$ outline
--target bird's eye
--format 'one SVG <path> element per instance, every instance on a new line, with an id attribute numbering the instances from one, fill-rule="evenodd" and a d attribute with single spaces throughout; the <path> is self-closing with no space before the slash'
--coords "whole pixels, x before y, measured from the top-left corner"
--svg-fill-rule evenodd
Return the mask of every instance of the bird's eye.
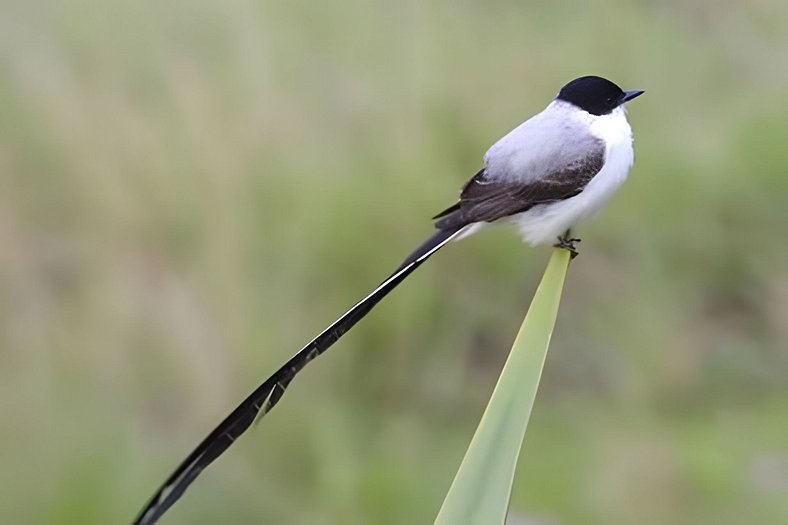
<path id="1" fill-rule="evenodd" d="M 612 104 L 614 102 L 614 98 L 612 97 L 608 97 L 606 101 L 608 104 Z"/>

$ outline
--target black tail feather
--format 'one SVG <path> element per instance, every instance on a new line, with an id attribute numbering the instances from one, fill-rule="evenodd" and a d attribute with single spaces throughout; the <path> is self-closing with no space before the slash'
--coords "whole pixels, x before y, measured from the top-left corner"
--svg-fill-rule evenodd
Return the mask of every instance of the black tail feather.
<path id="1" fill-rule="evenodd" d="M 425 255 L 428 257 L 459 233 L 459 228 L 452 230 L 438 230 L 414 250 L 403 262 L 397 269 L 392 276 L 406 267 L 424 257 L 422 261 L 426 259 Z"/>
<path id="2" fill-rule="evenodd" d="M 278 403 L 293 378 L 312 360 L 324 352 L 361 319 L 381 300 L 428 258 L 458 234 L 460 229 L 449 231 L 438 231 L 407 257 L 401 266 L 368 295 L 333 323 L 302 349 L 253 392 L 207 436 L 164 483 L 146 505 L 134 521 L 134 525 L 150 525 L 155 523 L 180 497 L 201 471 L 228 449 L 236 439 L 246 431 L 258 417 L 262 417 Z"/>

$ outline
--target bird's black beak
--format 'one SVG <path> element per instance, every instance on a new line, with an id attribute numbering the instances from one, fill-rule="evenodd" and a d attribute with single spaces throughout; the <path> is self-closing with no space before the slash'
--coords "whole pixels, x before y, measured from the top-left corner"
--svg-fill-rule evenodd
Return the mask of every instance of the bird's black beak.
<path id="1" fill-rule="evenodd" d="M 621 103 L 625 103 L 639 96 L 645 92 L 644 90 L 626 90 L 628 91 L 624 91 L 624 95 Z"/>

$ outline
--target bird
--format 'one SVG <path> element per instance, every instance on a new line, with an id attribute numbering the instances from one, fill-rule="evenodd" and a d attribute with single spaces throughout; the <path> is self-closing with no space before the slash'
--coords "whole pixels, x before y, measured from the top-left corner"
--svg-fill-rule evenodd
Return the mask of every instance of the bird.
<path id="1" fill-rule="evenodd" d="M 626 180 L 634 159 L 632 130 L 626 116 L 624 104 L 643 94 L 644 90 L 623 90 L 610 80 L 592 75 L 577 78 L 565 84 L 544 110 L 525 121 L 492 145 L 484 155 L 482 167 L 462 188 L 458 201 L 433 217 L 435 232 L 413 251 L 391 275 L 306 345 L 249 395 L 187 456 L 147 502 L 135 519 L 134 525 L 152 525 L 181 497 L 202 471 L 228 449 L 253 423 L 271 410 L 280 400 L 293 379 L 305 366 L 328 349 L 428 258 L 450 242 L 460 240 L 491 224 L 511 223 L 518 229 L 524 241 L 531 245 L 551 244 L 570 251 L 573 259 L 577 254 L 577 238 L 571 237 L 572 228 L 598 211 Z"/>

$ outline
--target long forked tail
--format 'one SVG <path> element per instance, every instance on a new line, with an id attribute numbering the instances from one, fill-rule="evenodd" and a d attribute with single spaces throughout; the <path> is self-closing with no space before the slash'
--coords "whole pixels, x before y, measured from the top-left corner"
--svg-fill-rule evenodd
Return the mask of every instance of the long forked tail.
<path id="1" fill-rule="evenodd" d="M 459 228 L 446 231 L 440 230 L 430 237 L 407 258 L 400 267 L 368 295 L 344 314 L 304 347 L 255 390 L 212 431 L 179 466 L 152 497 L 134 521 L 135 525 L 153 525 L 180 497 L 201 471 L 227 450 L 238 437 L 243 434 L 258 417 L 262 417 L 278 403 L 292 379 L 311 361 L 326 350 L 368 313 L 373 309 L 376 304 L 433 254 L 463 231 Z"/>

